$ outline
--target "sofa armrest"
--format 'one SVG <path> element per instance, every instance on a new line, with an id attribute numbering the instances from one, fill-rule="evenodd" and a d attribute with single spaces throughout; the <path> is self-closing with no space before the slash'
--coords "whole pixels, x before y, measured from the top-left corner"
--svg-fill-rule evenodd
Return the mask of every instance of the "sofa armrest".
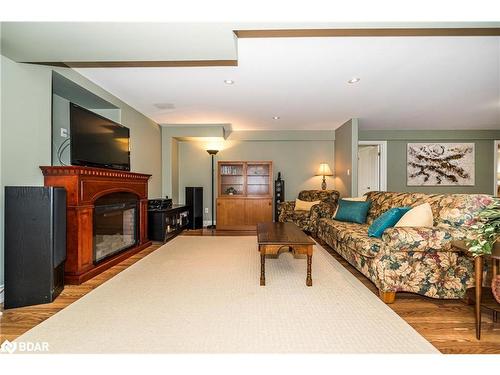
<path id="1" fill-rule="evenodd" d="M 394 227 L 386 230 L 382 237 L 386 247 L 386 250 L 391 252 L 398 251 L 415 251 L 419 252 L 432 251 L 457 251 L 452 248 L 451 241 L 456 240 L 461 240 L 466 238 L 466 233 L 455 228 L 435 227 Z"/>
<path id="2" fill-rule="evenodd" d="M 316 235 L 318 223 L 321 218 L 332 218 L 336 208 L 336 205 L 329 203 L 322 202 L 311 207 L 310 214 L 310 232 Z"/>
<path id="3" fill-rule="evenodd" d="M 295 201 L 286 201 L 284 202 L 280 202 L 278 208 L 278 221 L 281 222 L 285 222 L 293 212 L 295 207 Z"/>

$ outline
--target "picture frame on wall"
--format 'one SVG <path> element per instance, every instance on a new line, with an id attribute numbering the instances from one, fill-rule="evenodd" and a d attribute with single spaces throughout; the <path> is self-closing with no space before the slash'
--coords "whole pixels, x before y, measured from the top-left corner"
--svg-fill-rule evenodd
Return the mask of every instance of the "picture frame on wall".
<path id="1" fill-rule="evenodd" d="M 407 186 L 475 186 L 475 143 L 407 143 Z"/>

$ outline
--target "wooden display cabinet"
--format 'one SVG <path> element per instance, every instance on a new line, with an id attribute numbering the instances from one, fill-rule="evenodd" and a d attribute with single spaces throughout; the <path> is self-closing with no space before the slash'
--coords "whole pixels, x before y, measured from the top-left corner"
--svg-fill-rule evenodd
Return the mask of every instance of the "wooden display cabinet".
<path id="1" fill-rule="evenodd" d="M 256 229 L 256 223 L 263 222 L 272 221 L 272 187 L 273 175 L 272 162 L 268 161 L 218 161 L 218 187 L 217 210 L 217 228 L 225 230 L 252 230 Z"/>

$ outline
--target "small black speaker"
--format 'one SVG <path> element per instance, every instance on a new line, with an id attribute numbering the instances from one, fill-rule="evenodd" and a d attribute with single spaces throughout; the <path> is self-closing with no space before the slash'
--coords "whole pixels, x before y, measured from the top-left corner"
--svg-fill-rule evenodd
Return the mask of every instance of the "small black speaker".
<path id="1" fill-rule="evenodd" d="M 203 228 L 203 187 L 185 187 L 185 197 L 186 205 L 190 207 L 189 222 L 188 229 L 199 229 Z"/>
<path id="2" fill-rule="evenodd" d="M 64 288 L 64 265 L 66 258 L 66 190 L 61 187 L 5 187 L 5 298 L 4 305 L 5 309 L 52 302 Z"/>

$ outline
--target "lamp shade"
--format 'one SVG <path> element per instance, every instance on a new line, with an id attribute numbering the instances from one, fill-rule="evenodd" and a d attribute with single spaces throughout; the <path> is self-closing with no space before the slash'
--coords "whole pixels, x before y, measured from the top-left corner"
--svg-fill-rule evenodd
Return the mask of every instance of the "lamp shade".
<path id="1" fill-rule="evenodd" d="M 321 163 L 316 173 L 317 176 L 333 176 L 333 173 L 331 169 L 327 163 Z"/>

